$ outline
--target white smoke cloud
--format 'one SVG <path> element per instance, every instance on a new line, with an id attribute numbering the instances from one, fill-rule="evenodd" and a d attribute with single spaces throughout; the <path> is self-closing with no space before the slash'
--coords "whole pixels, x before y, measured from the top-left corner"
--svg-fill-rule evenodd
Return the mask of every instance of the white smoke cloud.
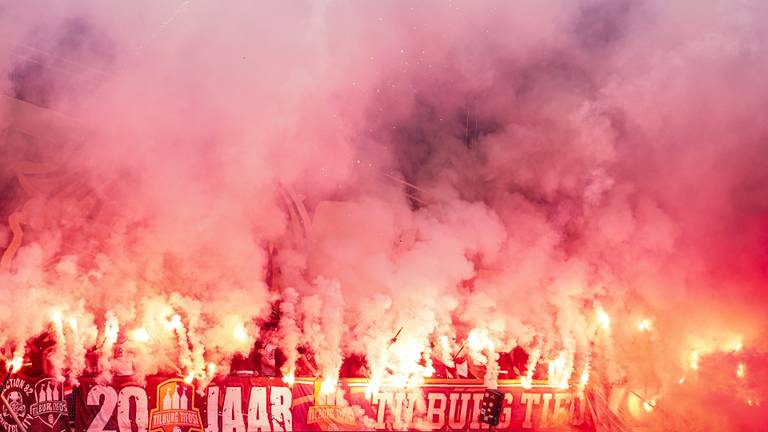
<path id="1" fill-rule="evenodd" d="M 656 428 L 757 430 L 766 409 L 748 404 L 768 395 L 759 378 L 765 358 L 766 213 L 766 126 L 759 116 L 765 106 L 766 7 L 758 1 L 717 2 L 422 2 L 417 4 L 330 2 L 125 2 L 71 1 L 56 7 L 34 0 L 0 6 L 0 225 L 0 352 L 7 362 L 23 350 L 27 340 L 48 330 L 58 334 L 52 371 L 74 381 L 86 367 L 86 351 L 97 349 L 102 370 L 109 369 L 111 350 L 125 348 L 140 375 L 163 370 L 210 380 L 207 363 L 225 364 L 229 356 L 249 350 L 272 303 L 280 301 L 283 320 L 277 329 L 291 370 L 299 340 L 311 346 L 324 377 L 333 382 L 345 354 L 365 353 L 375 382 L 393 373 L 407 384 L 429 374 L 434 357 L 448 364 L 470 334 L 481 335 L 472 354 L 480 362 L 519 345 L 530 352 L 528 379 L 538 358 L 559 371 L 559 384 L 581 380 L 657 389 Z M 739 382 L 720 374 L 714 358 L 748 362 L 747 375 Z M 268 280 L 268 250 L 275 249 L 279 274 Z M 497 374 L 491 366 L 486 379 L 493 386 Z M 637 328 L 641 319 L 652 320 L 652 328 Z M 716 400 L 723 412 L 707 409 Z"/>

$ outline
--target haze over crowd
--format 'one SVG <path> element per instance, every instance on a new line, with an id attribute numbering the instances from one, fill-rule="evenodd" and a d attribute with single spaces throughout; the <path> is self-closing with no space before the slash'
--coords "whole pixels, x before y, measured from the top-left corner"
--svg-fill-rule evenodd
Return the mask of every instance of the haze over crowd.
<path id="1" fill-rule="evenodd" d="M 85 1 L 49 2 L 0 2 L 0 242 L 9 257 L 0 268 L 0 347 L 7 362 L 22 353 L 27 340 L 49 330 L 57 337 L 56 372 L 73 382 L 85 366 L 85 352 L 97 345 L 123 343 L 143 375 L 167 369 L 169 363 L 206 381 L 209 361 L 224 365 L 232 354 L 249 350 L 274 304 L 282 311 L 278 334 L 289 360 L 284 373 L 291 374 L 297 344 L 309 345 L 328 383 L 335 381 L 344 355 L 365 353 L 374 377 L 385 379 L 388 366 L 407 381 L 422 378 L 432 356 L 447 360 L 469 338 L 472 358 L 481 363 L 518 345 L 543 362 L 559 362 L 561 384 L 588 375 L 591 384 L 651 388 L 656 430 L 759 430 L 767 419 L 766 321 L 768 264 L 768 124 L 762 118 L 768 103 L 768 3 L 757 1 L 433 1 L 413 2 Z M 23 243 L 14 247 L 14 217 L 23 233 Z M 108 379 L 111 351 L 103 348 L 104 379 Z M 496 374 L 491 366 L 485 380 L 492 386 Z M 398 343 L 389 340 L 402 327 Z"/>

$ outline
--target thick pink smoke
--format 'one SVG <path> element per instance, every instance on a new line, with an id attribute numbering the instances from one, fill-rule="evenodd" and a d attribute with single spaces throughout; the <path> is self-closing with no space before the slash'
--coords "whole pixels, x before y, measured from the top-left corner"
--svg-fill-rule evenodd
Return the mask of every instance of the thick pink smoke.
<path id="1" fill-rule="evenodd" d="M 73 381 L 85 367 L 86 351 L 96 351 L 103 369 L 123 363 L 109 351 L 114 344 L 124 347 L 139 375 L 168 370 L 210 379 L 209 363 L 224 365 L 235 352 L 247 352 L 274 304 L 284 316 L 277 330 L 293 371 L 296 342 L 311 346 L 324 378 L 332 383 L 345 355 L 365 353 L 374 379 L 383 379 L 389 367 L 411 381 L 429 373 L 431 358 L 447 358 L 467 339 L 470 357 L 482 364 L 519 345 L 543 362 L 563 365 L 555 385 L 589 375 L 592 386 L 643 390 L 656 409 L 637 414 L 655 430 L 760 430 L 767 415 L 765 312 L 768 305 L 768 124 L 760 118 L 768 103 L 767 7 L 761 2 L 566 1 L 540 2 L 353 2 L 73 1 L 54 5 L 37 0 L 0 5 L 0 244 L 5 250 L 0 276 L 0 350 L 7 361 L 22 354 L 26 340 L 48 331 L 57 339 L 52 371 Z M 397 344 L 389 340 L 402 327 Z"/>

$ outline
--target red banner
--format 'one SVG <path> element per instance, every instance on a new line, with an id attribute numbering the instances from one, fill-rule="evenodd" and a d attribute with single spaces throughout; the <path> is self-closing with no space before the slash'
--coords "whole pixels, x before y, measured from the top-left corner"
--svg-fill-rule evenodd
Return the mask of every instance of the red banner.
<path id="1" fill-rule="evenodd" d="M 64 432 L 69 430 L 69 420 L 64 388 L 63 384 L 52 378 L 42 377 L 28 377 L 16 375 L 8 379 L 0 391 L 2 395 L 8 402 L 8 407 L 2 405 L 0 417 L 0 431 L 13 432 L 20 432 L 16 419 L 17 419 L 28 432 Z M 16 415 L 15 420 L 11 411 Z"/>
<path id="2" fill-rule="evenodd" d="M 470 430 L 488 429 L 478 421 L 479 409 L 485 389 L 481 381 L 473 380 L 449 380 L 429 379 L 421 386 L 411 389 L 381 387 L 376 394 L 369 394 L 367 380 L 343 380 L 334 395 L 319 395 L 316 382 L 298 380 L 293 388 L 294 408 L 294 425 L 301 425 L 301 430 Z M 591 419 L 587 418 L 586 400 L 573 392 L 537 385 L 525 390 L 518 381 L 500 381 L 498 388 L 505 396 L 500 422 L 495 431 L 593 430 Z"/>
<path id="3" fill-rule="evenodd" d="M 381 387 L 375 394 L 370 394 L 366 379 L 342 380 L 334 394 L 319 393 L 319 382 L 313 379 L 298 379 L 291 388 L 277 378 L 232 377 L 218 378 L 203 390 L 174 377 L 149 377 L 143 387 L 129 380 L 122 380 L 109 385 L 96 385 L 92 380 L 82 379 L 76 402 L 76 431 L 82 432 L 240 432 L 303 430 L 485 430 L 488 426 L 478 423 L 478 411 L 485 389 L 481 382 L 473 380 L 426 380 L 424 385 L 410 389 Z M 525 389 L 516 381 L 500 381 L 498 389 L 505 394 L 500 424 L 494 429 L 501 431 L 550 431 L 563 430 L 594 431 L 588 412 L 584 398 L 570 391 L 541 386 Z"/>

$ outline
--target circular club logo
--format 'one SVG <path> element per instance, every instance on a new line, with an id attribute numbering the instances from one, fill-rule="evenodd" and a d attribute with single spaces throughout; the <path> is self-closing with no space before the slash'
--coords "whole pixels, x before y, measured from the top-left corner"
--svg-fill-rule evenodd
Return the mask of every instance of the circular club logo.
<path id="1" fill-rule="evenodd" d="M 14 416 L 21 422 L 25 429 L 28 429 L 32 420 L 32 416 L 30 412 L 30 406 L 35 402 L 34 397 L 34 389 L 27 381 L 22 378 L 11 378 L 2 389 L 1 393 L 8 403 L 7 405 L 3 403 L 2 410 L 0 417 L 0 429 L 9 432 L 20 432 Z"/>

